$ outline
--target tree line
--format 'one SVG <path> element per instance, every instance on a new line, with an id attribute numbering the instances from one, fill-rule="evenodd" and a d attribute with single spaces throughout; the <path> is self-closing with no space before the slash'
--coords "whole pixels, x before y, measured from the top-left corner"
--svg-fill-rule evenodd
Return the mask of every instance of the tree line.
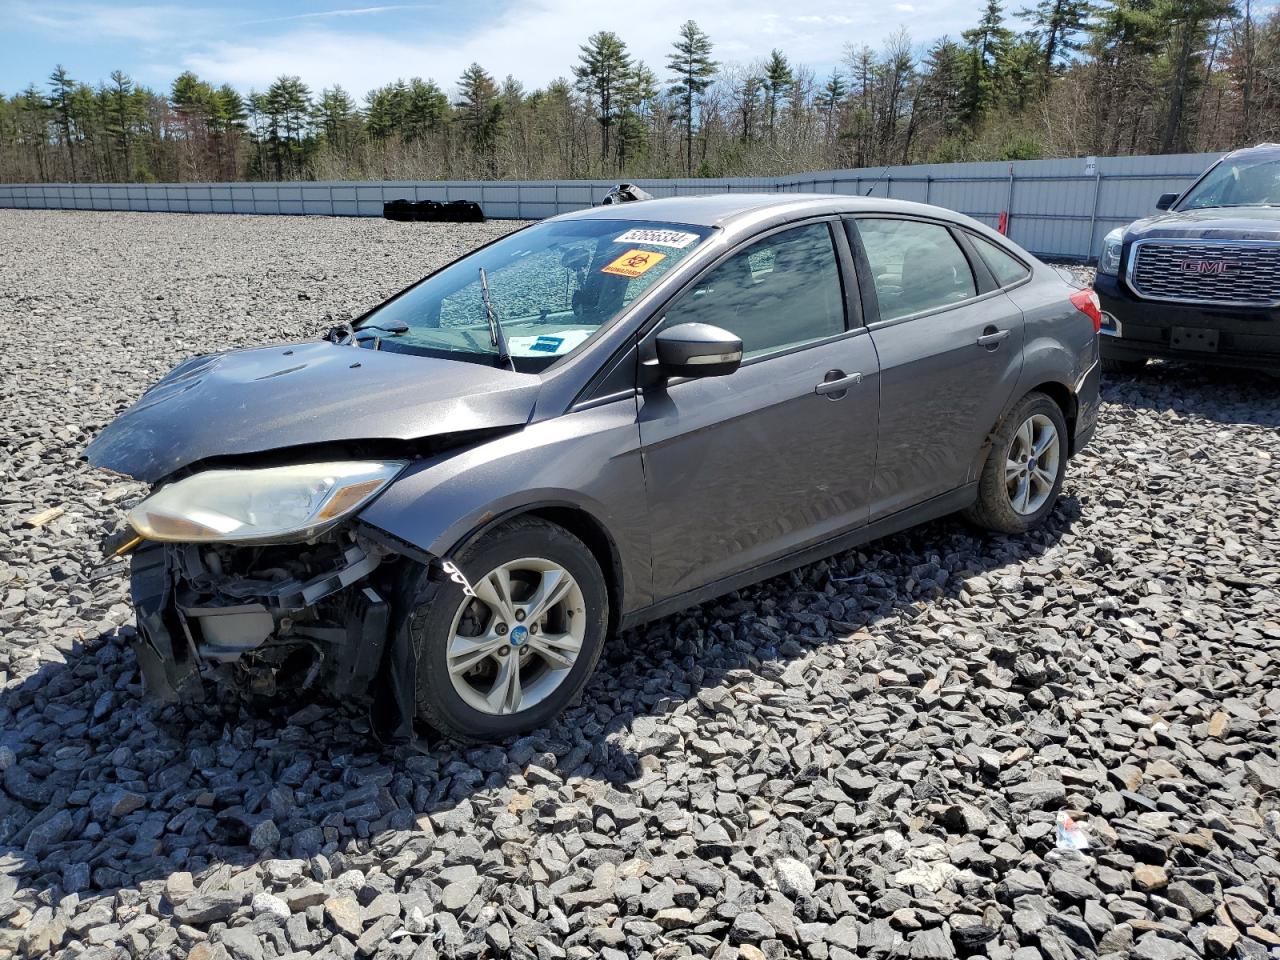
<path id="1" fill-rule="evenodd" d="M 877 49 L 849 43 L 839 67 L 822 77 L 776 48 L 752 64 L 717 61 L 714 41 L 691 19 L 679 29 L 664 63 L 653 67 L 632 56 L 623 37 L 606 30 L 588 36 L 568 74 L 534 91 L 472 63 L 448 91 L 429 78 L 399 79 L 357 98 L 338 85 L 314 91 L 298 76 L 281 76 L 262 92 L 215 86 L 187 71 L 163 93 L 138 84 L 121 70 L 95 85 L 75 80 L 59 65 L 45 81 L 0 99 L 0 180 L 11 182 L 114 181 L 143 182 L 324 179 L 500 179 L 770 175 L 807 170 L 905 163 L 1219 150 L 1280 137 L 1280 10 L 1259 15 L 1249 0 L 1040 0 L 1016 13 L 1026 28 L 1013 30 L 1000 0 L 987 0 L 976 25 L 960 34 L 920 46 L 902 29 Z"/>

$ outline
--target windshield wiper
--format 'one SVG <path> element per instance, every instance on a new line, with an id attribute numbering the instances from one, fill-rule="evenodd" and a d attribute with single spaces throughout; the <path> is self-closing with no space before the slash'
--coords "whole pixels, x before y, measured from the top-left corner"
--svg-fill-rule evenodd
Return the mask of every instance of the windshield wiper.
<path id="1" fill-rule="evenodd" d="M 479 272 L 482 299 L 490 332 L 491 344 L 497 350 L 499 363 L 504 360 L 509 363 L 512 371 L 516 371 L 514 361 L 510 354 L 501 322 L 492 304 L 485 268 L 481 265 Z"/>
<path id="2" fill-rule="evenodd" d="M 352 322 L 345 320 L 330 329 L 323 338 L 336 344 L 343 345 L 357 346 L 359 342 L 371 338 L 380 341 L 376 334 L 362 337 L 364 331 L 379 331 L 392 335 L 398 335 L 408 332 L 409 326 L 404 321 L 398 320 L 387 321 L 386 325 L 368 323 L 356 329 Z"/>
<path id="3" fill-rule="evenodd" d="M 409 331 L 409 325 L 401 320 L 389 320 L 384 324 L 371 323 L 363 325 L 353 331 L 352 343 L 357 345 L 372 339 L 374 351 L 380 350 L 382 338 L 378 333 L 384 333 L 391 336 L 398 336 Z"/>

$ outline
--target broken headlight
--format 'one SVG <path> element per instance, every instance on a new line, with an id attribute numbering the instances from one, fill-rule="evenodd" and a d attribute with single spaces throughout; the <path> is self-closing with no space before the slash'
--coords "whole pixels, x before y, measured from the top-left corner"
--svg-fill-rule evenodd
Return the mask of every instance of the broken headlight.
<path id="1" fill-rule="evenodd" d="M 127 517 L 138 534 L 149 540 L 185 542 L 264 542 L 308 539 L 362 506 L 385 487 L 405 465 L 402 461 L 361 461 L 320 463 L 246 470 L 208 470 L 166 485 L 136 506 Z"/>

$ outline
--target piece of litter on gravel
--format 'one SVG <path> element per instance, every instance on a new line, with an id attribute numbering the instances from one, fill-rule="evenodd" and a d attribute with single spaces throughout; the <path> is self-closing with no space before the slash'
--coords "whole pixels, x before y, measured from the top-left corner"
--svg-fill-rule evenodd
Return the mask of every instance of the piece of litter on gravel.
<path id="1" fill-rule="evenodd" d="M 1056 829 L 1056 841 L 1055 846 L 1059 849 L 1068 849 L 1080 851 L 1089 849 L 1089 840 L 1084 825 L 1078 823 L 1065 811 L 1058 814 Z"/>
<path id="2" fill-rule="evenodd" d="M 40 511 L 28 517 L 24 522 L 27 526 L 38 529 L 61 516 L 65 511 L 65 506 L 55 506 Z"/>

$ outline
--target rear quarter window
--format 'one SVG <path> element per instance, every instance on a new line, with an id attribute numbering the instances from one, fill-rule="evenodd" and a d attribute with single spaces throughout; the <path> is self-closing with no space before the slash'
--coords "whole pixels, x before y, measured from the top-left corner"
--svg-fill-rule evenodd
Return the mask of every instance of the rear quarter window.
<path id="1" fill-rule="evenodd" d="M 969 238 L 1001 287 L 1009 286 L 1021 281 L 1030 275 L 1030 270 L 1020 261 L 993 243 L 975 234 L 968 234 Z"/>

